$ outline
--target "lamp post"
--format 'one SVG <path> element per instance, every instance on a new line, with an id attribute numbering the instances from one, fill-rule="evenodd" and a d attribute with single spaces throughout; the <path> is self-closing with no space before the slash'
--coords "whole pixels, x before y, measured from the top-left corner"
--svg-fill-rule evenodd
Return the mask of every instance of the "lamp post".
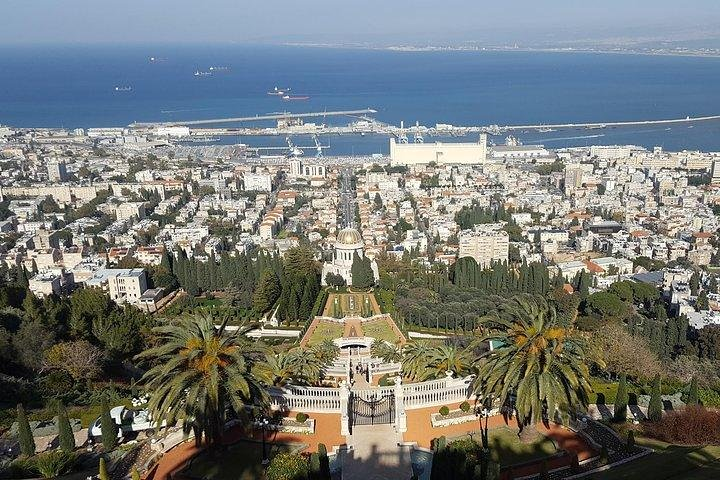
<path id="1" fill-rule="evenodd" d="M 269 419 L 263 415 L 259 421 L 262 431 L 262 460 L 261 464 L 265 467 L 269 464 L 269 459 L 267 455 L 266 448 L 266 431 L 269 424 Z"/>

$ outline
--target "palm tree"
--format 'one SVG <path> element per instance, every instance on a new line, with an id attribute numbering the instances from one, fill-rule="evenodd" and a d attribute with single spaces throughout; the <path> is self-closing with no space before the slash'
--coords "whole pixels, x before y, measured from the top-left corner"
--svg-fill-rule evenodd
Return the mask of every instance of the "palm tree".
<path id="1" fill-rule="evenodd" d="M 402 358 L 403 354 L 401 348 L 397 346 L 376 338 L 371 345 L 371 355 L 374 357 L 379 358 L 388 363 L 398 363 Z"/>
<path id="2" fill-rule="evenodd" d="M 265 361 L 256 365 L 254 372 L 259 379 L 270 386 L 281 387 L 291 383 L 296 376 L 297 370 L 296 355 L 290 352 L 280 352 L 276 354 L 272 353 L 266 354 Z"/>
<path id="3" fill-rule="evenodd" d="M 463 376 L 469 373 L 472 362 L 469 351 L 452 345 L 441 345 L 432 350 L 429 357 L 430 366 L 436 378 L 444 376 L 446 372 L 450 371 L 459 376 Z"/>
<path id="4" fill-rule="evenodd" d="M 502 346 L 482 355 L 476 365 L 478 374 L 473 385 L 475 393 L 482 398 L 492 397 L 499 400 L 501 405 L 508 406 L 517 413 L 522 439 L 528 439 L 535 434 L 534 427 L 536 423 L 552 417 L 557 409 L 573 415 L 578 407 L 587 407 L 590 390 L 589 375 L 582 338 L 572 329 L 559 326 L 554 308 L 541 299 L 528 295 L 515 296 L 498 314 L 484 320 L 491 332 L 482 339 Z"/>
<path id="5" fill-rule="evenodd" d="M 407 344 L 403 350 L 402 369 L 403 375 L 413 381 L 424 381 L 432 376 L 432 372 L 429 367 L 432 354 L 434 349 L 431 344 L 425 341 L 418 341 Z"/>
<path id="6" fill-rule="evenodd" d="M 331 365 L 340 355 L 340 348 L 331 340 L 326 339 L 310 348 L 311 350 L 315 357 L 316 357 L 327 366 Z"/>
<path id="7" fill-rule="evenodd" d="M 141 379 L 150 396 L 149 410 L 158 427 L 165 420 L 169 426 L 182 419 L 184 431 L 194 430 L 199 445 L 204 435 L 207 444 L 216 445 L 221 441 L 229 407 L 241 418 L 245 418 L 245 408 L 249 405 L 266 405 L 267 393 L 252 373 L 253 366 L 264 359 L 264 353 L 256 344 L 249 341 L 245 334 L 252 326 L 242 326 L 232 333 L 226 333 L 227 318 L 216 328 L 213 317 L 205 313 L 182 317 L 175 323 L 160 326 L 152 329 L 159 338 L 158 345 L 138 355 L 137 359 L 151 362 L 152 366 Z"/>

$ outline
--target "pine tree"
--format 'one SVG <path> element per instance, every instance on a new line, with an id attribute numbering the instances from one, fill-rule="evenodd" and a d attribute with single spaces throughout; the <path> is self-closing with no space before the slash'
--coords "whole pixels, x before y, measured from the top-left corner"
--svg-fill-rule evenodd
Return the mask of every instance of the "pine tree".
<path id="1" fill-rule="evenodd" d="M 253 307 L 258 313 L 263 313 L 271 309 L 280 296 L 281 288 L 279 281 L 274 272 L 269 268 L 263 272 L 253 296 Z"/>
<path id="2" fill-rule="evenodd" d="M 75 439 L 65 406 L 61 404 L 58 407 L 57 424 L 59 435 L 59 448 L 66 453 L 71 453 L 76 448 Z"/>
<path id="3" fill-rule="evenodd" d="M 627 386 L 627 376 L 623 373 L 620 377 L 618 388 L 614 405 L 614 420 L 620 422 L 624 422 L 627 417 L 627 409 L 629 398 Z"/>
<path id="4" fill-rule="evenodd" d="M 33 456 L 35 453 L 36 447 L 31 428 L 22 404 L 17 404 L 17 410 L 18 436 L 21 452 L 24 456 L 29 457 Z"/>
<path id="5" fill-rule="evenodd" d="M 689 388 L 688 396 L 686 402 L 687 405 L 699 405 L 698 386 L 697 378 L 693 375 Z"/>
<path id="6" fill-rule="evenodd" d="M 117 444 L 118 427 L 110 413 L 110 409 L 107 402 L 103 402 L 103 412 L 101 416 L 101 439 L 105 451 L 108 452 L 114 449 Z"/>
<path id="7" fill-rule="evenodd" d="M 648 409 L 648 419 L 652 421 L 658 421 L 662 419 L 663 407 L 661 393 L 661 381 L 660 376 L 658 373 L 654 378 L 652 383 L 650 399 Z"/>

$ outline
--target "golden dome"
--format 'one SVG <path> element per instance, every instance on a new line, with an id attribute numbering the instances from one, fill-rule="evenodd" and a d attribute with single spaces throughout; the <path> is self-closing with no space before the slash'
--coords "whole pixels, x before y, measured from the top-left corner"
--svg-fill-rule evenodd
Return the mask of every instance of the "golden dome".
<path id="1" fill-rule="evenodd" d="M 337 235 L 336 245 L 355 245 L 363 243 L 362 237 L 359 232 L 355 229 L 351 228 L 346 228 L 341 230 Z"/>

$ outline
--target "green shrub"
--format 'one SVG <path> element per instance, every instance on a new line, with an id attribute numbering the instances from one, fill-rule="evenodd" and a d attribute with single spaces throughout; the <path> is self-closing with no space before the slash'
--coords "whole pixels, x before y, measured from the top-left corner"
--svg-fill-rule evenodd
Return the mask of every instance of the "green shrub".
<path id="1" fill-rule="evenodd" d="M 75 438 L 68 416 L 67 412 L 64 406 L 61 403 L 58 408 L 57 424 L 59 433 L 59 446 L 61 450 L 67 453 L 73 452 L 75 448 Z"/>
<path id="2" fill-rule="evenodd" d="M 301 413 L 297 413 L 295 418 L 298 423 L 303 423 L 307 421 L 308 419 L 308 415 L 304 413 L 300 412 Z"/>
<path id="3" fill-rule="evenodd" d="M 717 390 L 708 388 L 699 388 L 698 391 L 698 397 L 700 402 L 703 406 L 710 407 L 720 407 L 720 394 Z"/>
<path id="4" fill-rule="evenodd" d="M 99 461 L 99 469 L 98 474 L 99 480 L 109 480 L 109 476 L 106 464 L 105 458 L 101 457 Z"/>
<path id="5" fill-rule="evenodd" d="M 302 456 L 298 454 L 278 453 L 272 460 L 267 468 L 266 475 L 266 480 L 307 480 L 309 473 L 309 468 L 308 461 Z"/>
<path id="6" fill-rule="evenodd" d="M 470 406 L 469 402 L 465 401 L 461 403 L 459 407 L 461 411 L 466 413 L 469 412 L 470 408 Z"/>
<path id="7" fill-rule="evenodd" d="M 29 422 L 22 405 L 18 403 L 17 408 L 18 434 L 21 453 L 27 457 L 34 456 L 36 447 Z"/>
<path id="8" fill-rule="evenodd" d="M 320 459 L 318 453 L 312 453 L 309 458 L 309 469 L 310 473 L 309 478 L 311 480 L 320 480 L 320 473 L 321 469 L 320 464 Z"/>
<path id="9" fill-rule="evenodd" d="M 12 462 L 6 467 L 4 469 L 0 469 L 0 475 L 2 478 L 13 479 L 24 479 L 37 477 L 38 474 L 34 460 L 26 458 L 18 458 Z"/>
<path id="10" fill-rule="evenodd" d="M 34 460 L 35 467 L 39 474 L 44 478 L 54 478 L 70 472 L 75 464 L 76 458 L 74 454 L 59 450 L 54 450 L 48 452 L 42 453 L 36 456 Z"/>
<path id="11" fill-rule="evenodd" d="M 440 415 L 445 416 L 447 416 L 449 413 L 449 408 L 446 406 L 441 406 L 439 410 Z"/>
<path id="12" fill-rule="evenodd" d="M 103 411 L 100 424 L 101 428 L 101 438 L 104 450 L 108 452 L 114 449 L 117 445 L 118 427 L 110 413 L 110 409 L 106 401 L 103 404 Z"/>

